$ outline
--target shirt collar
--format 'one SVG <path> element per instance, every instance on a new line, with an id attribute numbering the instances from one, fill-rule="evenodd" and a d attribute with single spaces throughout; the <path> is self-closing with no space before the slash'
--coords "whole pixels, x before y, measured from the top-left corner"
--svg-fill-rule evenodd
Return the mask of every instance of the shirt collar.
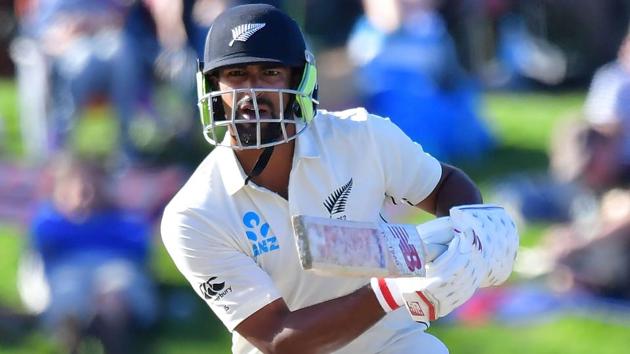
<path id="1" fill-rule="evenodd" d="M 316 142 L 316 138 L 313 125 L 309 124 L 301 134 L 296 138 L 295 159 L 308 158 L 317 158 L 320 156 L 317 147 Z M 302 129 L 302 126 L 298 125 L 298 129 Z"/>
<path id="2" fill-rule="evenodd" d="M 245 185 L 245 181 L 247 177 L 240 164 L 233 149 L 225 146 L 218 146 L 214 148 L 219 156 L 219 167 L 224 185 L 228 194 L 233 195 Z"/>

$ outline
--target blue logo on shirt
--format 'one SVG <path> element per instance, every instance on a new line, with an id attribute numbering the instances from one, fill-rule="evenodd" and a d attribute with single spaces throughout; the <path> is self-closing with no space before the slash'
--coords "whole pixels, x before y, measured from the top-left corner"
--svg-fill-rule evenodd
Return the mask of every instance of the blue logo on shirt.
<path id="1" fill-rule="evenodd" d="M 244 213 L 243 220 L 244 226 L 248 229 L 245 234 L 252 244 L 252 250 L 255 257 L 279 249 L 279 245 L 276 236 L 270 234 L 270 228 L 269 224 L 265 222 L 263 223 L 259 215 L 252 211 Z"/>

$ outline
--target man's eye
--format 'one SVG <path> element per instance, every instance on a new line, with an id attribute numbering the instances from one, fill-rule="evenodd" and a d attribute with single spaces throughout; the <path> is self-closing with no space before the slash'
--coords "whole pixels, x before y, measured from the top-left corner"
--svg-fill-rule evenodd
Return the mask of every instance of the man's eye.
<path id="1" fill-rule="evenodd" d="M 266 76 L 276 76 L 280 75 L 280 71 L 278 70 L 268 69 L 264 72 Z"/>

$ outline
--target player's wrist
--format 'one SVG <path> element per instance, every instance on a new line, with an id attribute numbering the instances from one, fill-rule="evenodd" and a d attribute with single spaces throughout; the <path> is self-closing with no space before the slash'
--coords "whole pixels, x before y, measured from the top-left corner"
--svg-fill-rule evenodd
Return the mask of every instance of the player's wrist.
<path id="1" fill-rule="evenodd" d="M 370 286 L 383 310 L 387 313 L 395 310 L 404 305 L 404 300 L 393 278 L 371 278 L 370 282 Z"/>

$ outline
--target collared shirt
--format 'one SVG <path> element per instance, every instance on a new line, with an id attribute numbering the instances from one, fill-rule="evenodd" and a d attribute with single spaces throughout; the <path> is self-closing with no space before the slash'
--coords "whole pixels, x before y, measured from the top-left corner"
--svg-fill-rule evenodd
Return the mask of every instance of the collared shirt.
<path id="1" fill-rule="evenodd" d="M 387 119 L 370 115 L 363 108 L 339 112 L 320 111 L 305 132 L 297 137 L 288 189 L 288 200 L 275 193 L 252 183 L 244 184 L 246 177 L 232 149 L 218 146 L 201 164 L 190 179 L 165 209 L 162 225 L 163 242 L 179 270 L 230 331 L 245 319 L 272 301 L 282 297 L 292 311 L 351 293 L 368 283 L 368 279 L 319 276 L 302 270 L 291 226 L 291 216 L 298 214 L 362 221 L 378 221 L 383 202 L 389 198 L 412 204 L 422 201 L 433 191 L 441 175 L 440 164 Z M 404 309 L 390 314 L 339 352 L 374 352 L 410 333 L 423 330 L 424 326 L 415 324 Z M 254 347 L 234 332 L 232 350 L 237 353 L 258 353 Z"/>

